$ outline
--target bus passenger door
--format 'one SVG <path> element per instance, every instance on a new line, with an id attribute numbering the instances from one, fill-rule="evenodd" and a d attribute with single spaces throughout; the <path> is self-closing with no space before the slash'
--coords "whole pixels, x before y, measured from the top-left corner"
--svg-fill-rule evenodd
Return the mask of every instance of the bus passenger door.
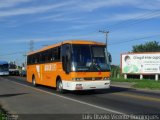
<path id="1" fill-rule="evenodd" d="M 66 80 L 70 79 L 69 76 L 70 78 L 71 66 L 71 45 L 69 44 L 66 44 L 62 45 L 62 65 L 64 74 L 63 75 L 65 76 L 63 76 Z"/>

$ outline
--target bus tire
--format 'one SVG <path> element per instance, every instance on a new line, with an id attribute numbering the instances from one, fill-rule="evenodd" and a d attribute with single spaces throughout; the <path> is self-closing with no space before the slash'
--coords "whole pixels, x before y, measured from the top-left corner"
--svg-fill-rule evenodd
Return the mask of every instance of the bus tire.
<path id="1" fill-rule="evenodd" d="M 60 93 L 65 93 L 65 89 L 64 91 L 63 86 L 61 79 L 59 78 L 56 83 L 56 90 Z"/>
<path id="2" fill-rule="evenodd" d="M 33 74 L 32 81 L 32 85 L 35 87 L 37 87 L 35 76 Z"/>

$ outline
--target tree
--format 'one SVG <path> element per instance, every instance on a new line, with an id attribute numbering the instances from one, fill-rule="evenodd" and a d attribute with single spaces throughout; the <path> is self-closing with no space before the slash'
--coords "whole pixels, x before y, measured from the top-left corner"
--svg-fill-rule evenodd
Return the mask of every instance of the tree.
<path id="1" fill-rule="evenodd" d="M 160 52 L 160 47 L 159 42 L 155 41 L 150 41 L 152 42 L 147 42 L 144 44 L 137 45 L 133 46 L 133 48 L 132 52 Z"/>

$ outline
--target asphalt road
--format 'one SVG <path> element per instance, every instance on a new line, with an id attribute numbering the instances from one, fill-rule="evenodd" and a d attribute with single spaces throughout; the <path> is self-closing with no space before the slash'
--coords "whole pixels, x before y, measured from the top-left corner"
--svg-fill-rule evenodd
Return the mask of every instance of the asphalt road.
<path id="1" fill-rule="evenodd" d="M 68 92 L 65 94 L 61 94 L 57 93 L 55 89 L 50 87 L 43 86 L 33 87 L 30 83 L 26 82 L 25 78 L 13 76 L 8 76 L 4 77 L 0 77 L 0 103 L 4 109 L 8 111 L 13 114 L 69 114 L 89 114 L 102 113 L 109 114 L 107 113 L 118 114 L 160 114 L 160 93 L 153 93 L 144 91 L 140 91 L 133 89 L 117 87 L 112 87 L 106 90 L 87 91 L 75 92 Z"/>

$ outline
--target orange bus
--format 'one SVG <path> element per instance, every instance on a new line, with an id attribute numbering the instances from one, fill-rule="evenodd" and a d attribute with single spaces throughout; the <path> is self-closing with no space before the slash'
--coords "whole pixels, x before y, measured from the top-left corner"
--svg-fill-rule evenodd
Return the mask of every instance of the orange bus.
<path id="1" fill-rule="evenodd" d="M 104 43 L 84 40 L 72 40 L 70 41 L 65 41 L 60 43 L 45 47 L 41 49 L 34 52 L 29 53 L 27 56 L 27 81 L 32 83 L 35 86 L 39 84 L 54 87 L 60 92 L 64 92 L 66 90 L 84 90 L 101 89 L 110 88 L 110 64 L 106 61 L 110 61 L 109 57 L 106 56 L 106 47 Z"/>

